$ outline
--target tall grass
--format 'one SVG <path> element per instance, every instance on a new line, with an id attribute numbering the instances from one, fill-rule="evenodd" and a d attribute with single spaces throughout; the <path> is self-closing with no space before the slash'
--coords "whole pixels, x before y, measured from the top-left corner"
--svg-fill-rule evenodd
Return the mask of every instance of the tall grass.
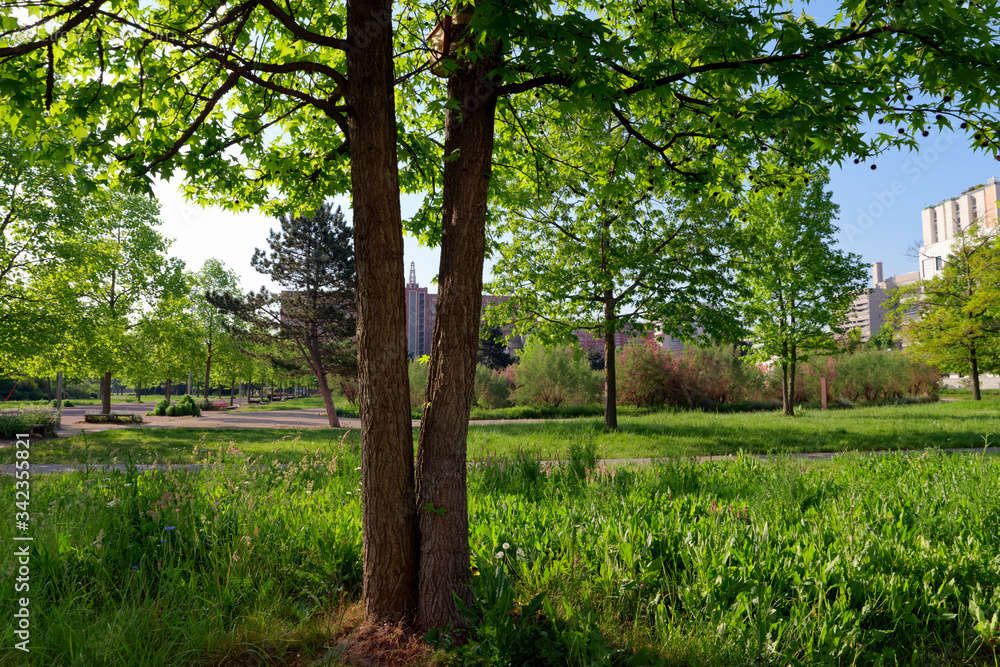
<path id="1" fill-rule="evenodd" d="M 444 633 L 429 637 L 457 662 L 480 664 L 648 662 L 662 661 L 713 664 L 994 662 L 1000 607 L 1000 459 L 981 455 L 847 456 L 819 464 L 788 459 L 764 462 L 749 458 L 701 465 L 680 461 L 643 468 L 599 469 L 593 443 L 576 442 L 562 465 L 547 465 L 528 453 L 489 460 L 470 469 L 470 504 L 474 605 L 467 610 L 473 628 L 463 643 Z M 240 664 L 286 664 L 296 656 L 327 656 L 339 611 L 359 594 L 361 542 L 357 447 L 345 440 L 285 466 L 218 451 L 202 472 L 78 474 L 33 479 L 32 661 L 38 664 L 158 665 L 234 661 Z M 13 587 L 0 588 L 0 606 L 14 608 Z M 14 665 L 20 658 L 6 644 L 0 662 Z M 0 536 L 10 545 L 12 522 L 0 522 Z M 6 581 L 12 576 L 13 558 L 1 565 Z M 11 479 L 0 483 L 9 498 Z"/>

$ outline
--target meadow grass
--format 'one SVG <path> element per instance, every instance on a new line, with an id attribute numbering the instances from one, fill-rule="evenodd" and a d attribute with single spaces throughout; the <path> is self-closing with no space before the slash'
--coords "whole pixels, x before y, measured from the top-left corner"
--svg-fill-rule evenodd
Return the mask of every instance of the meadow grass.
<path id="1" fill-rule="evenodd" d="M 446 632 L 428 636 L 442 661 L 465 664 L 870 664 L 995 663 L 1000 611 L 1000 458 L 979 455 L 905 454 L 874 458 L 851 454 L 820 462 L 743 458 L 699 464 L 681 460 L 640 467 L 602 469 L 591 446 L 575 446 L 567 463 L 550 467 L 527 455 L 492 460 L 470 469 L 470 514 L 474 605 L 466 610 L 472 628 L 462 643 Z M 32 664 L 96 664 L 119 665 L 336 663 L 343 615 L 360 594 L 361 529 L 357 446 L 347 439 L 291 465 L 266 464 L 253 457 L 232 457 L 226 465 L 193 473 L 184 471 L 40 476 L 32 479 Z M 24 657 L 4 643 L 0 664 L 22 664 Z M 13 586 L 0 587 L 0 606 L 15 608 Z M 9 545 L 14 525 L 0 521 L 0 537 Z M 13 580 L 13 558 L 0 564 L 6 581 Z M 12 479 L 0 480 L 3 493 L 12 498 Z M 4 636 L 11 637 L 11 616 L 6 614 Z"/>
<path id="2" fill-rule="evenodd" d="M 1000 444 L 1000 400 L 983 400 L 869 407 L 826 411 L 801 409 L 799 415 L 790 419 L 773 412 L 719 413 L 688 411 L 624 414 L 618 432 L 606 432 L 599 418 L 470 425 L 468 441 L 469 459 L 474 460 L 524 451 L 548 459 L 564 458 L 571 445 L 592 444 L 600 458 L 653 458 L 748 453 L 830 452 L 866 450 L 973 447 Z M 346 430 L 147 428 L 121 428 L 55 440 L 36 441 L 31 458 L 35 463 L 174 462 L 197 462 L 205 451 L 229 451 L 260 456 L 266 461 L 296 461 L 304 454 L 324 450 L 342 437 Z M 13 450 L 0 448 L 0 462 L 13 462 Z M 350 429 L 348 438 L 356 443 L 358 432 Z"/>

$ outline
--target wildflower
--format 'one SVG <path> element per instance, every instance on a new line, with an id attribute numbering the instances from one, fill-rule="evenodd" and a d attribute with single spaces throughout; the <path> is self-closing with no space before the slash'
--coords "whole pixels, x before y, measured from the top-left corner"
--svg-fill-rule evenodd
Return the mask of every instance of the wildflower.
<path id="1" fill-rule="evenodd" d="M 176 530 L 174 525 L 170 525 L 166 527 L 165 530 L 170 531 Z"/>
<path id="2" fill-rule="evenodd" d="M 500 551 L 495 554 L 496 559 L 502 559 L 504 555 L 505 554 L 501 551 Z"/>
<path id="3" fill-rule="evenodd" d="M 137 570 L 138 568 L 138 566 L 136 565 L 132 565 L 131 568 L 133 570 Z"/>
<path id="4" fill-rule="evenodd" d="M 504 542 L 502 545 L 503 550 L 505 550 L 505 551 L 510 549 L 510 545 L 508 542 Z"/>

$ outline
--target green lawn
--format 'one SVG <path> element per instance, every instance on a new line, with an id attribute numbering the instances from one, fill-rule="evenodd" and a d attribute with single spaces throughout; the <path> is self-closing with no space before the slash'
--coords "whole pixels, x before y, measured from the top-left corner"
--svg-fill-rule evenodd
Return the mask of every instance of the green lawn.
<path id="1" fill-rule="evenodd" d="M 849 455 L 821 463 L 786 459 L 762 461 L 744 457 L 699 465 L 681 460 L 647 467 L 603 470 L 578 449 L 572 463 L 547 470 L 532 458 L 498 461 L 471 469 L 469 499 L 473 605 L 465 644 L 457 645 L 440 635 L 426 638 L 449 664 L 919 664 L 996 664 L 1000 598 L 1000 457 L 933 454 L 868 457 Z M 340 638 L 356 614 L 361 585 L 361 517 L 357 449 L 335 445 L 292 466 L 262 466 L 234 457 L 229 466 L 199 472 L 105 473 L 34 477 L 31 490 L 31 662 L 38 665 L 338 664 Z M 25 658 L 6 642 L 0 649 L 0 664 L 22 664 Z M 0 607 L 16 609 L 14 586 L 0 587 Z M 0 541 L 12 545 L 14 521 L 0 522 Z M 13 581 L 15 558 L 0 565 L 6 581 Z M 2 478 L 0 494 L 12 499 L 14 480 Z M 13 613 L 0 620 L 5 637 L 12 637 Z"/>
<path id="2" fill-rule="evenodd" d="M 531 423 L 506 423 L 470 426 L 468 442 L 470 460 L 525 451 L 546 458 L 563 458 L 571 445 L 594 445 L 600 458 L 677 457 L 745 452 L 753 453 L 972 447 L 1000 444 L 1000 400 L 984 400 L 832 410 L 804 410 L 792 419 L 770 412 L 716 414 L 697 411 L 683 411 L 622 415 L 619 432 L 605 433 L 599 417 Z M 33 462 L 106 462 L 111 460 L 140 462 L 199 462 L 207 453 L 261 456 L 262 460 L 294 461 L 306 453 L 325 450 L 343 437 L 357 445 L 357 431 L 252 429 L 234 430 L 122 428 L 64 439 L 34 442 L 32 457 Z M 13 450 L 0 448 L 0 462 L 13 462 Z"/>

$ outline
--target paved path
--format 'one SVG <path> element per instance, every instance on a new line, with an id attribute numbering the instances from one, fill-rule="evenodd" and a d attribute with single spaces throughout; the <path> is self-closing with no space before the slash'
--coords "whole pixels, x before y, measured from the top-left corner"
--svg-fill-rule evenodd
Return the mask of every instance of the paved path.
<path id="1" fill-rule="evenodd" d="M 141 414 L 143 418 L 143 424 L 91 424 L 84 421 L 85 413 L 99 412 L 99 406 L 77 406 L 63 409 L 62 427 L 57 434 L 62 438 L 85 432 L 94 432 L 126 428 L 175 428 L 230 429 L 264 428 L 313 429 L 329 428 L 325 410 L 321 409 L 264 410 L 254 411 L 204 411 L 200 417 L 185 416 L 181 417 L 152 416 L 145 414 L 155 408 L 155 403 L 125 403 L 112 405 L 112 412 Z M 472 420 L 471 424 L 485 424 L 527 423 L 545 421 L 565 421 L 565 419 L 517 419 L 495 420 Z M 360 429 L 360 418 L 340 417 L 342 428 Z M 421 420 L 412 420 L 412 426 L 418 427 Z"/>
<path id="2" fill-rule="evenodd" d="M 988 455 L 1000 455 L 1000 446 L 985 448 L 922 449 L 902 450 L 854 450 L 843 452 L 821 452 L 762 454 L 747 454 L 761 460 L 787 458 L 811 460 L 828 460 L 836 456 L 855 454 L 870 456 L 903 455 L 919 455 L 932 452 L 939 452 L 951 454 L 967 454 L 984 453 Z M 126 471 L 129 466 L 123 463 L 103 464 L 32 464 L 30 470 L 32 474 L 60 474 L 88 470 L 97 473 Z M 132 467 L 139 472 L 154 470 L 184 470 L 199 471 L 205 466 L 197 463 L 157 463 L 155 464 L 134 464 Z M 667 461 L 669 458 L 613 458 L 598 460 L 598 466 L 616 467 L 632 465 L 649 465 L 659 461 Z M 697 463 L 738 458 L 738 454 L 695 456 Z M 14 464 L 0 464 L 0 475 L 14 475 Z M 552 465 L 560 462 L 553 460 L 544 460 L 540 463 Z"/>

